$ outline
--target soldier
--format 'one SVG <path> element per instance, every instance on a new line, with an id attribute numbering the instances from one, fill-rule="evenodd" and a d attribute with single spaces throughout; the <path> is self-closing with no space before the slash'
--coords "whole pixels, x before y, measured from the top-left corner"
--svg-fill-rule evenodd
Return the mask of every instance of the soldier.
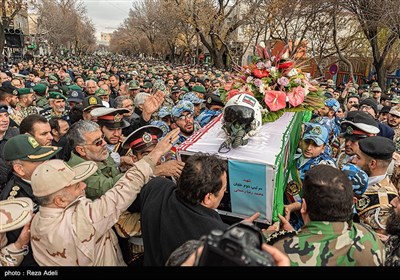
<path id="1" fill-rule="evenodd" d="M 38 205 L 30 184 L 32 174 L 37 166 L 52 157 L 62 149 L 60 148 L 48 146 L 43 148 L 32 136 L 26 134 L 22 134 L 11 138 L 5 145 L 5 149 L 4 156 L 7 161 L 11 162 L 13 173 L 11 179 L 7 182 L 6 186 L 2 192 L 0 198 L 2 200 L 7 199 L 11 199 L 19 197 L 29 197 L 34 203 L 33 213 L 38 212 Z M 31 248 L 21 264 L 25 266 L 37 265 L 33 257 Z M 21 232 L 21 228 L 7 233 L 7 238 L 9 243 L 15 242 L 18 238 Z"/>
<path id="2" fill-rule="evenodd" d="M 369 180 L 367 189 L 360 199 L 357 200 L 356 209 L 361 222 L 369 226 L 378 233 L 382 234 L 386 234 L 386 223 L 391 206 L 390 201 L 399 195 L 397 190 L 387 175 L 387 170 L 391 162 L 395 147 L 394 142 L 384 137 L 376 136 L 372 136 L 359 141 L 359 149 L 351 162 L 358 166 L 368 174 Z"/>
<path id="3" fill-rule="evenodd" d="M 39 112 L 39 114 L 43 116 L 48 120 L 49 120 L 53 117 L 60 117 L 64 119 L 69 122 L 69 107 L 66 107 L 65 101 L 68 99 L 61 93 L 59 92 L 50 91 L 52 92 L 49 92 L 49 102 L 50 108 L 44 109 Z"/>
<path id="4" fill-rule="evenodd" d="M 123 118 L 123 114 L 129 112 L 129 110 L 121 108 L 120 109 L 100 107 L 92 110 L 91 115 L 97 118 L 97 123 L 99 124 L 100 128 L 104 135 L 104 140 L 106 141 L 107 145 L 106 145 L 111 157 L 115 163 L 119 167 L 130 167 L 133 165 L 133 161 L 131 157 L 123 155 L 124 156 L 120 156 L 119 152 L 122 148 L 123 135 L 122 134 L 122 129 L 128 127 L 130 124 Z"/>
<path id="5" fill-rule="evenodd" d="M 340 170 L 345 164 L 349 163 L 358 150 L 358 141 L 362 139 L 370 136 L 374 136 L 379 133 L 379 129 L 377 124 L 375 120 L 368 114 L 364 112 L 360 111 L 352 111 L 347 114 L 345 120 L 341 124 L 341 129 L 344 133 L 340 135 L 344 140 L 344 142 L 341 146 L 341 150 L 337 158 L 336 165 Z"/>
<path id="6" fill-rule="evenodd" d="M 174 145 L 178 145 L 182 143 L 194 133 L 195 129 L 194 122 L 194 108 L 193 104 L 189 101 L 181 100 L 172 109 L 171 114 L 173 119 L 172 120 L 171 129 L 180 128 L 179 141 Z"/>
<path id="7" fill-rule="evenodd" d="M 35 100 L 35 98 L 34 91 L 30 88 L 20 88 L 22 89 L 18 89 L 18 95 L 19 101 L 16 106 L 13 110 L 13 112 L 10 116 L 10 118 L 14 120 L 19 126 L 21 122 L 25 117 L 26 117 L 33 114 L 38 114 L 39 110 L 36 106 L 33 105 Z"/>
<path id="8" fill-rule="evenodd" d="M 344 173 L 336 168 L 324 165 L 319 165 L 307 172 L 303 184 L 303 195 L 301 207 L 301 214 L 305 224 L 298 233 L 294 232 L 290 224 L 283 216 L 279 215 L 282 223 L 282 230 L 271 234 L 267 239 L 268 243 L 279 249 L 288 255 L 292 266 L 383 266 L 385 260 L 384 245 L 374 233 L 362 225 L 351 222 L 353 202 L 353 193 L 352 184 Z"/>
<path id="9" fill-rule="evenodd" d="M 396 152 L 400 153 L 400 108 L 396 107 L 392 107 L 389 112 L 387 123 L 390 127 L 394 129 L 395 134 L 393 139 L 396 146 Z"/>
<path id="10" fill-rule="evenodd" d="M 84 98 L 82 102 L 83 106 L 83 119 L 86 120 L 96 121 L 96 118 L 91 115 L 91 111 L 95 108 L 101 107 L 105 107 L 104 106 L 101 99 L 99 97 L 93 96 L 88 96 Z"/>
<path id="11" fill-rule="evenodd" d="M 43 109 L 48 107 L 47 91 L 48 89 L 47 85 L 42 83 L 39 83 L 33 87 L 33 90 L 36 96 L 36 106 Z"/>

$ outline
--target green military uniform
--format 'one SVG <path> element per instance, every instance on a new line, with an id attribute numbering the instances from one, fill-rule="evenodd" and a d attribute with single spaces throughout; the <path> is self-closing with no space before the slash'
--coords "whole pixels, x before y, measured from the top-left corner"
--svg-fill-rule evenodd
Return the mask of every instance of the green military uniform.
<path id="1" fill-rule="evenodd" d="M 48 101 L 46 97 L 39 97 L 36 101 L 37 108 L 38 107 L 45 109 L 49 107 Z"/>
<path id="2" fill-rule="evenodd" d="M 112 158 L 109 156 L 105 162 L 97 162 L 98 168 L 94 174 L 84 181 L 87 185 L 86 192 L 87 197 L 94 200 L 104 194 L 107 190 L 111 189 L 114 185 L 123 175 L 118 169 L 115 164 Z M 72 167 L 78 165 L 78 164 L 87 161 L 74 153 L 71 153 L 71 157 L 67 164 Z"/>
<path id="3" fill-rule="evenodd" d="M 388 177 L 386 176 L 383 180 L 376 184 L 369 186 L 364 193 L 361 198 L 357 199 L 356 208 L 359 218 L 361 222 L 370 226 L 374 230 L 378 232 L 384 233 L 390 209 L 393 207 L 389 202 L 398 195 L 398 191 Z"/>
<path id="4" fill-rule="evenodd" d="M 382 266 L 385 261 L 385 250 L 384 245 L 372 232 L 362 225 L 344 222 L 328 222 L 312 221 L 307 224 L 296 234 L 288 234 L 287 236 L 279 232 L 266 239 L 268 243 L 285 253 L 289 258 L 292 266 Z"/>
<path id="5" fill-rule="evenodd" d="M 50 107 L 40 111 L 39 114 L 43 116 L 48 120 L 49 120 L 53 117 L 59 117 L 67 121 L 68 123 L 70 120 L 69 115 L 69 111 L 70 111 L 69 107 L 65 107 L 65 110 L 61 115 L 54 112 L 53 110 L 54 109 Z M 49 94 L 49 98 L 52 99 L 63 99 L 65 102 L 67 99 L 64 95 L 59 92 L 50 92 Z"/>

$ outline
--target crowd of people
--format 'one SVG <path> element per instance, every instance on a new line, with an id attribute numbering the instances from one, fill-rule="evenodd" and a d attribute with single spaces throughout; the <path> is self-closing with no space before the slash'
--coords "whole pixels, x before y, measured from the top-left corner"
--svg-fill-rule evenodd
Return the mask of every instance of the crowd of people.
<path id="1" fill-rule="evenodd" d="M 50 57 L 16 63 L 0 71 L 0 211 L 6 218 L 1 220 L 1 266 L 134 266 L 195 265 L 198 254 L 202 252 L 204 243 L 196 242 L 214 230 L 226 231 L 229 226 L 216 211 L 229 185 L 227 181 L 228 167 L 226 161 L 216 155 L 197 153 L 183 162 L 174 154 L 177 147 L 223 112 L 225 104 L 219 89 L 230 91 L 236 73 L 210 68 L 166 64 L 160 61 L 145 62 L 119 57 L 94 56 L 64 58 Z M 304 117 L 298 149 L 295 155 L 296 172 L 292 172 L 285 190 L 285 212 L 279 215 L 280 220 L 262 231 L 266 243 L 260 249 L 272 255 L 276 265 L 309 266 L 379 266 L 400 264 L 400 206 L 398 194 L 400 184 L 400 83 L 394 83 L 383 89 L 376 83 L 359 85 L 350 82 L 339 87 L 331 80 L 319 81 L 318 86 L 324 93 L 324 106 Z M 7 204 L 22 204 L 21 199 L 30 201 L 29 218 L 18 222 L 19 226 L 7 227 L 13 220 L 13 215 L 7 216 Z M 257 220 L 259 212 L 243 220 L 250 223 Z"/>

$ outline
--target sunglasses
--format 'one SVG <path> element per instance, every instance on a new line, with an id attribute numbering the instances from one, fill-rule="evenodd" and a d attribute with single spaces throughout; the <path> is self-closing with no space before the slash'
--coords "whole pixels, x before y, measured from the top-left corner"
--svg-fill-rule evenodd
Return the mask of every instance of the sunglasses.
<path id="1" fill-rule="evenodd" d="M 100 138 L 96 140 L 92 143 L 90 144 L 86 144 L 82 146 L 93 145 L 98 147 L 102 145 L 105 137 L 104 133 Z"/>

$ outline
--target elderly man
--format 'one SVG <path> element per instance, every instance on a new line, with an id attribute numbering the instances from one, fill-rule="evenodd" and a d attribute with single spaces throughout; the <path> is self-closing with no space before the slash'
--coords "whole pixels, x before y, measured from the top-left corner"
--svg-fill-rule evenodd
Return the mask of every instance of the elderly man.
<path id="1" fill-rule="evenodd" d="M 358 216 L 361 222 L 369 226 L 378 233 L 382 234 L 386 234 L 386 224 L 390 208 L 391 208 L 390 201 L 398 196 L 398 191 L 393 184 L 387 175 L 387 171 L 393 155 L 395 148 L 394 142 L 382 136 L 372 136 L 359 141 L 359 149 L 351 162 L 358 166 L 367 173 L 369 177 L 367 189 L 361 198 L 357 200 L 356 207 Z"/>
<path id="2" fill-rule="evenodd" d="M 18 197 L 27 197 L 33 200 L 34 206 L 33 210 L 36 214 L 38 207 L 36 199 L 32 192 L 31 184 L 30 183 L 32 174 L 37 166 L 52 157 L 62 149 L 60 148 L 48 146 L 46 147 L 41 147 L 37 141 L 31 136 L 27 134 L 22 134 L 11 138 L 6 144 L 4 154 L 5 160 L 11 163 L 13 171 L 13 175 L 7 183 L 5 188 L 1 193 L 0 200 L 17 198 Z M 15 242 L 18 238 L 22 229 L 17 229 L 7 233 L 7 238 L 9 243 Z M 22 263 L 23 266 L 37 265 L 32 256 L 32 250 L 29 250 Z"/>
<path id="3" fill-rule="evenodd" d="M 53 91 L 49 92 L 49 102 L 50 108 L 47 108 L 40 111 L 39 114 L 43 116 L 48 120 L 49 120 L 53 117 L 60 117 L 64 119 L 69 122 L 69 108 L 68 106 L 67 108 L 65 103 L 67 99 L 63 94 L 59 92 L 58 92 Z"/>
<path id="4" fill-rule="evenodd" d="M 32 176 L 32 185 L 33 193 L 37 198 L 41 207 L 32 222 L 31 227 L 33 253 L 36 261 L 42 266 L 125 266 L 115 233 L 112 228 L 120 216 L 136 198 L 141 188 L 149 179 L 153 172 L 154 166 L 161 156 L 171 148 L 171 142 L 177 139 L 177 131 L 170 133 L 169 138 L 162 140 L 150 154 L 132 167 L 117 184 L 102 195 L 100 199 L 93 201 L 85 197 L 86 184 L 82 182 L 93 175 L 97 169 L 96 163 L 90 161 L 82 163 L 72 168 L 62 161 L 58 160 L 48 161 L 37 167 Z"/>

